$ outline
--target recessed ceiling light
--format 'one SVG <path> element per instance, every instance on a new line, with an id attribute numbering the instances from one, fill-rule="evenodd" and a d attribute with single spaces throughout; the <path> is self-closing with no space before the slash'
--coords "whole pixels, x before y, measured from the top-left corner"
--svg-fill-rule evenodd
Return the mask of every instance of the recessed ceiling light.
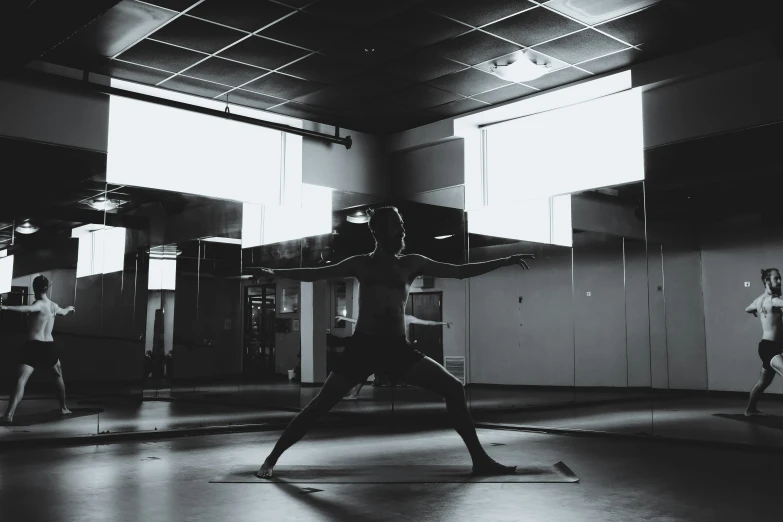
<path id="1" fill-rule="evenodd" d="M 113 210 L 120 206 L 124 202 L 117 200 L 108 199 L 104 197 L 99 197 L 95 199 L 88 201 L 88 205 L 93 208 L 97 210 Z"/>
<path id="2" fill-rule="evenodd" d="M 31 224 L 29 220 L 24 220 L 20 225 L 16 226 L 15 231 L 21 234 L 32 234 L 38 231 L 40 227 Z"/>
<path id="3" fill-rule="evenodd" d="M 495 62 L 491 68 L 491 72 L 498 77 L 507 81 L 517 82 L 532 81 L 550 72 L 550 65 L 545 63 L 541 64 L 532 61 L 523 53 L 515 61 L 504 64 Z"/>
<path id="4" fill-rule="evenodd" d="M 360 224 L 369 222 L 369 216 L 364 211 L 358 210 L 353 213 L 347 216 L 347 221 L 351 223 Z"/>
<path id="5" fill-rule="evenodd" d="M 363 50 L 367 53 L 371 53 L 375 51 L 375 49 L 371 47 L 367 47 Z"/>
<path id="6" fill-rule="evenodd" d="M 455 235 L 453 234 L 449 234 L 451 235 L 446 235 L 436 236 L 433 238 L 440 240 L 452 237 Z"/>

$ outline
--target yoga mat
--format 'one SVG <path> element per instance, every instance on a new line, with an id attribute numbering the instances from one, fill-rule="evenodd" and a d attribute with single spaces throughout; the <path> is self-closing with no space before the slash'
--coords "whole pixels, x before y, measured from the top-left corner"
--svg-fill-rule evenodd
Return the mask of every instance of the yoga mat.
<path id="1" fill-rule="evenodd" d="M 237 465 L 232 467 L 229 472 L 212 479 L 210 483 L 275 483 L 342 484 L 389 484 L 412 483 L 574 483 L 580 480 L 562 461 L 550 466 L 530 466 L 518 467 L 515 474 L 492 476 L 472 476 L 470 465 L 396 465 L 332 466 L 328 467 L 316 466 L 276 466 L 272 479 L 259 479 L 255 475 L 260 465 Z"/>
<path id="2" fill-rule="evenodd" d="M 9 426 L 28 426 L 71 419 L 79 417 L 94 415 L 105 411 L 99 408 L 71 408 L 72 414 L 63 415 L 59 409 L 27 414 L 16 414 L 12 423 L 2 425 Z"/>

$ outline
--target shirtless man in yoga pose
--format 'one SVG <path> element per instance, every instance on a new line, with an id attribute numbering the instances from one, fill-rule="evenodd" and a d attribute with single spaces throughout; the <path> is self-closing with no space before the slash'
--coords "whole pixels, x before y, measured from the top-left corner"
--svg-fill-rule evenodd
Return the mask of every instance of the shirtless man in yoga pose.
<path id="1" fill-rule="evenodd" d="M 409 331 L 409 325 L 413 324 L 425 326 L 442 326 L 444 325 L 450 328 L 452 322 L 433 321 L 429 320 L 420 319 L 414 316 L 406 314 L 405 317 L 405 323 L 406 339 Z M 348 394 L 343 398 L 347 400 L 357 400 L 360 391 L 364 385 L 364 382 L 360 382 L 350 390 Z M 336 320 L 342 320 L 356 324 L 357 320 L 343 316 L 342 316 L 336 316 Z"/>
<path id="2" fill-rule="evenodd" d="M 757 403 L 761 395 L 773 381 L 776 373 L 783 375 L 783 310 L 783 299 L 781 299 L 781 274 L 777 268 L 761 269 L 761 278 L 766 291 L 758 297 L 744 310 L 760 319 L 763 334 L 758 349 L 758 354 L 762 361 L 762 366 L 759 380 L 751 391 L 748 405 L 745 412 L 746 416 L 764 415 L 757 407 Z"/>
<path id="3" fill-rule="evenodd" d="M 46 293 L 49 287 L 49 281 L 45 276 L 39 275 L 32 281 L 36 300 L 32 305 L 10 306 L 0 305 L 1 310 L 30 313 L 30 330 L 20 358 L 18 370 L 18 380 L 9 402 L 6 412 L 0 420 L 11 424 L 16 409 L 23 396 L 26 383 L 35 369 L 50 370 L 54 378 L 62 414 L 66 415 L 71 413 L 65 403 L 65 389 L 61 366 L 52 334 L 56 315 L 65 315 L 76 310 L 72 305 L 63 309 L 49 299 Z"/>
<path id="4" fill-rule="evenodd" d="M 354 386 L 376 372 L 389 373 L 411 384 L 437 392 L 445 398 L 449 416 L 456 430 L 466 445 L 472 459 L 474 474 L 492 474 L 515 473 L 515 467 L 501 465 L 489 457 L 480 444 L 466 401 L 462 383 L 439 364 L 416 350 L 406 341 L 404 312 L 411 284 L 417 276 L 464 279 L 484 274 L 502 267 L 514 265 L 529 269 L 524 259 L 534 255 L 522 254 L 485 262 L 456 265 L 434 261 L 421 255 L 400 255 L 404 247 L 405 230 L 402 218 L 396 207 L 383 207 L 367 212 L 370 216 L 369 226 L 376 242 L 375 250 L 371 253 L 351 257 L 333 265 L 316 268 L 284 269 L 261 269 L 262 275 L 311 282 L 327 279 L 357 278 L 360 285 L 359 314 L 355 332 L 338 370 L 330 373 L 318 395 L 291 421 L 256 474 L 260 478 L 268 478 L 281 455 L 304 436 L 320 416 L 328 412 Z"/>

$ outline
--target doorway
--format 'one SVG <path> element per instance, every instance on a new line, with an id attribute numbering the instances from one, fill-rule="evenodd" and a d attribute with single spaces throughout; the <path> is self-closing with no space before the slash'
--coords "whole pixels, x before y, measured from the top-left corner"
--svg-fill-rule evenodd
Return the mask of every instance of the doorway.
<path id="1" fill-rule="evenodd" d="M 276 285 L 256 285 L 246 287 L 244 305 L 244 337 L 243 374 L 254 379 L 273 378 L 275 365 L 275 347 L 276 291 Z"/>
<path id="2" fill-rule="evenodd" d="M 442 326 L 431 326 L 411 324 L 408 331 L 409 340 L 417 350 L 441 364 L 444 364 Z M 434 321 L 442 321 L 442 292 L 414 292 L 409 294 L 409 298 L 406 304 L 406 315 L 411 315 L 419 319 Z"/>

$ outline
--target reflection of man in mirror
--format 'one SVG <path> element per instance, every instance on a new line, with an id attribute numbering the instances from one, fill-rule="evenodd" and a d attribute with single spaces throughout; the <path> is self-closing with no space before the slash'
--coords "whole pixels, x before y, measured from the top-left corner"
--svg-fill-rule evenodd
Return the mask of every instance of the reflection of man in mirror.
<path id="1" fill-rule="evenodd" d="M 450 328 L 453 323 L 451 322 L 443 322 L 420 319 L 414 316 L 406 314 L 405 317 L 405 323 L 406 339 L 408 339 L 409 325 L 414 324 L 425 326 L 442 326 L 444 325 Z M 357 400 L 360 391 L 364 385 L 364 382 L 360 382 L 350 390 L 348 394 L 343 398 L 347 400 Z M 336 316 L 335 319 L 350 322 L 355 324 L 358 320 L 342 316 Z"/>
<path id="2" fill-rule="evenodd" d="M 458 265 L 439 262 L 417 254 L 401 255 L 404 246 L 405 230 L 402 217 L 396 207 L 383 207 L 368 211 L 370 229 L 376 241 L 375 251 L 351 257 L 333 265 L 315 268 L 285 269 L 262 269 L 260 274 L 306 282 L 354 277 L 360 282 L 359 312 L 355 330 L 340 366 L 328 376 L 320 392 L 290 423 L 257 473 L 260 478 L 272 477 L 273 468 L 284 451 L 301 439 L 320 416 L 328 412 L 353 387 L 374 373 L 387 373 L 406 382 L 435 392 L 445 397 L 449 418 L 466 445 L 472 459 L 474 474 L 491 474 L 514 473 L 515 467 L 501 465 L 489 457 L 480 444 L 466 401 L 462 383 L 436 362 L 413 348 L 406 340 L 405 307 L 412 282 L 419 276 L 460 279 L 481 275 L 506 266 L 528 267 L 524 260 L 535 256 L 523 254 L 490 261 Z"/>
<path id="3" fill-rule="evenodd" d="M 65 390 L 61 366 L 52 334 L 56 315 L 65 315 L 76 310 L 71 305 L 63 309 L 49 299 L 46 293 L 50 285 L 48 279 L 42 275 L 38 275 L 32 282 L 36 300 L 32 305 L 12 306 L 0 306 L 2 310 L 30 313 L 31 317 L 28 339 L 21 351 L 17 384 L 11 396 L 7 411 L 2 418 L 3 421 L 12 422 L 15 411 L 23 396 L 26 383 L 35 369 L 50 370 L 54 378 L 62 414 L 71 414 L 70 410 L 66 407 Z"/>
<path id="4" fill-rule="evenodd" d="M 745 416 L 765 415 L 757 409 L 757 403 L 761 395 L 773 381 L 776 372 L 783 377 L 783 310 L 783 299 L 781 299 L 781 274 L 777 268 L 761 269 L 761 278 L 766 291 L 758 297 L 746 308 L 746 312 L 752 314 L 760 319 L 763 335 L 757 351 L 762 361 L 761 374 L 759 380 L 751 391 L 748 405 L 745 412 Z"/>

